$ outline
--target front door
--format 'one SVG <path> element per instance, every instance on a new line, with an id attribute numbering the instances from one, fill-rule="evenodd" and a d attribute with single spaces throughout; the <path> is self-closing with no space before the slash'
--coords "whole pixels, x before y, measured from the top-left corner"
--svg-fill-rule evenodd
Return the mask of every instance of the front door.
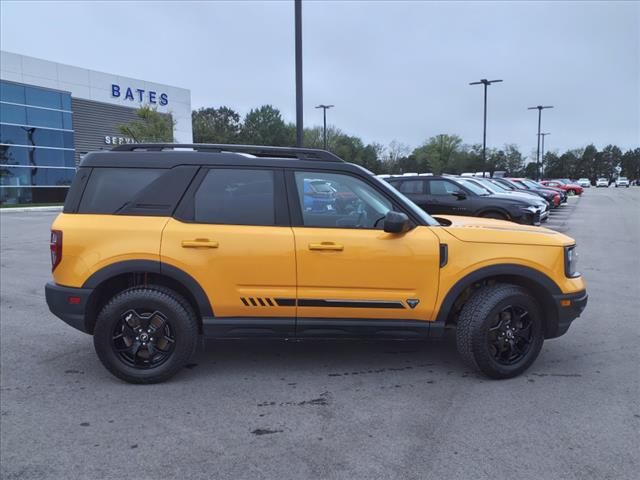
<path id="1" fill-rule="evenodd" d="M 469 193 L 456 183 L 445 179 L 427 179 L 427 185 L 428 201 L 429 207 L 425 210 L 431 214 L 467 215 L 471 214 L 473 210 L 472 205 L 473 201 Z"/>
<path id="2" fill-rule="evenodd" d="M 287 178 L 296 249 L 298 296 L 298 332 L 306 322 L 341 321 L 345 319 L 360 320 L 431 320 L 437 293 L 439 270 L 439 242 L 431 227 L 417 226 L 403 234 L 390 234 L 383 231 L 384 216 L 390 210 L 399 208 L 374 184 L 352 174 L 304 170 L 287 173 Z M 331 198 L 323 209 L 313 208 L 305 198 L 305 185 L 310 182 L 323 183 L 322 190 L 332 190 Z"/>
<path id="3" fill-rule="evenodd" d="M 177 217 L 169 220 L 163 232 L 161 250 L 162 262 L 173 265 L 192 276 L 203 288 L 210 301 L 215 319 L 209 319 L 205 327 L 225 326 L 217 329 L 210 328 L 212 334 L 225 334 L 224 329 L 228 327 L 230 333 L 253 329 L 260 335 L 260 320 L 273 323 L 273 317 L 280 319 L 275 326 L 280 328 L 280 333 L 293 333 L 295 322 L 295 302 L 296 280 L 294 236 L 289 224 L 282 171 L 269 169 L 230 168 L 226 167 L 201 171 L 178 211 Z M 276 333 L 270 326 L 261 333 Z"/>

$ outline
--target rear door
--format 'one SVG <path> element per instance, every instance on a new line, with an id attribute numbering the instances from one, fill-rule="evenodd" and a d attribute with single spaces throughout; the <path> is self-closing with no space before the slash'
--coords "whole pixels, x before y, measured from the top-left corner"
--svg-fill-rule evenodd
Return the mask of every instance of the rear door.
<path id="1" fill-rule="evenodd" d="M 222 167 L 201 170 L 174 217 L 168 223 L 163 232 L 161 250 L 162 262 L 173 265 L 192 276 L 206 292 L 216 318 L 205 321 L 205 327 L 213 328 L 212 334 L 233 334 L 234 328 L 245 329 L 250 328 L 259 334 L 293 334 L 295 325 L 296 271 L 293 233 L 289 223 L 282 170 L 261 168 Z M 264 320 L 271 322 L 275 316 L 281 320 L 274 325 L 265 325 Z M 260 330 L 261 322 L 265 329 Z"/>

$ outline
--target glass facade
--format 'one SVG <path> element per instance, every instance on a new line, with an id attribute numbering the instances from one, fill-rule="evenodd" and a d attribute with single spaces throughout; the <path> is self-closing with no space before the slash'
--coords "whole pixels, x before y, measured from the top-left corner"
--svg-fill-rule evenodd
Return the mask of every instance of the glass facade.
<path id="1" fill-rule="evenodd" d="M 74 146 L 74 135 L 72 123 L 71 98 L 70 93 L 4 81 L 0 82 L 0 204 L 62 203 L 75 173 Z"/>

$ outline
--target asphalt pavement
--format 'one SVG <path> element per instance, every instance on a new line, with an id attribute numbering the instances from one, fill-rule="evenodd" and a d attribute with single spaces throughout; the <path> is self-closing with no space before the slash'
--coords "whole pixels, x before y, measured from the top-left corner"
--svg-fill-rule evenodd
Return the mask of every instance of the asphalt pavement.
<path id="1" fill-rule="evenodd" d="M 609 479 L 636 479 L 640 466 L 640 187 L 625 189 L 590 189 L 553 214 L 546 226 L 568 233 L 578 241 L 579 267 L 586 279 L 590 299 L 586 310 L 565 336 L 546 342 L 536 363 L 522 377 L 494 382 L 469 371 L 457 356 L 452 339 L 437 343 L 397 342 L 324 342 L 312 343 L 208 342 L 186 369 L 168 383 L 148 386 L 128 385 L 111 376 L 97 361 L 91 337 L 74 330 L 48 312 L 42 285 L 50 279 L 49 228 L 55 212 L 0 213 L 0 478 L 5 479 L 296 479 Z"/>

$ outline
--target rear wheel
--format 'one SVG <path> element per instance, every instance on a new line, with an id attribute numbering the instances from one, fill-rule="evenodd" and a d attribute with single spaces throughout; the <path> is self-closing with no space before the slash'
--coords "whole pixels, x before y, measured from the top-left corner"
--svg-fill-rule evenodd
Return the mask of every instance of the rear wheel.
<path id="1" fill-rule="evenodd" d="M 158 286 L 132 287 L 119 293 L 104 306 L 97 319 L 94 335 L 94 345 L 99 358 L 103 364 L 112 374 L 125 381 L 132 383 L 154 383 L 163 381 L 174 375 L 188 362 L 194 351 L 197 343 L 198 327 L 195 313 L 187 301 L 172 290 Z"/>
<path id="2" fill-rule="evenodd" d="M 458 321 L 456 336 L 458 351 L 467 363 L 489 377 L 498 379 L 515 377 L 527 369 L 537 358 L 543 343 L 543 328 L 540 310 L 535 299 L 520 287 L 508 284 L 496 284 L 478 289 L 462 308 Z"/>

